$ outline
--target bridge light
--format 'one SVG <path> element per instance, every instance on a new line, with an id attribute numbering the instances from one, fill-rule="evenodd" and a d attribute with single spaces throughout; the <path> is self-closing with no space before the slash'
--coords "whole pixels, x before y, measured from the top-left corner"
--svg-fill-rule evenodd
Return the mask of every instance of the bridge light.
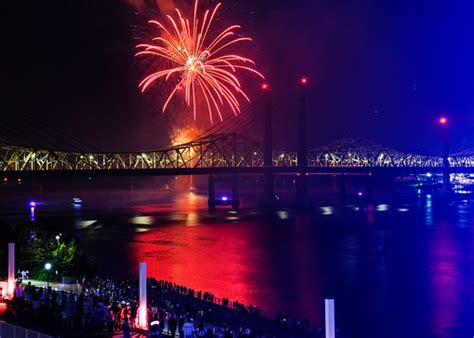
<path id="1" fill-rule="evenodd" d="M 269 84 L 265 82 L 266 83 L 262 83 L 261 88 L 262 90 L 266 91 L 270 91 L 270 86 Z"/>
<path id="2" fill-rule="evenodd" d="M 305 86 L 307 85 L 309 81 L 307 77 L 306 76 L 302 76 L 304 77 L 301 77 L 299 81 L 300 83 L 300 85 Z"/>
<path id="3" fill-rule="evenodd" d="M 446 125 L 448 121 L 448 120 L 445 116 L 441 116 L 443 117 L 440 117 L 438 121 L 440 125 Z"/>

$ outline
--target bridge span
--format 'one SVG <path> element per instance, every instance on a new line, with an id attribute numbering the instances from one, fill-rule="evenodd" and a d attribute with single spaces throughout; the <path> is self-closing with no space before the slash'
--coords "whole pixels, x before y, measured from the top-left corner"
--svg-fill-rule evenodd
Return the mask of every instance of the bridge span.
<path id="1" fill-rule="evenodd" d="M 91 175 L 96 176 L 143 175 L 191 175 L 228 173 L 255 174 L 271 171 L 273 173 L 299 173 L 300 164 L 297 151 L 272 149 L 272 166 L 264 165 L 264 150 L 262 144 L 235 133 L 203 137 L 188 143 L 160 150 L 133 152 L 115 152 L 111 153 L 101 152 L 83 152 L 32 148 L 10 145 L 0 145 L 0 169 L 3 175 L 7 177 Z M 443 157 L 407 153 L 382 146 L 360 139 L 345 139 L 308 151 L 305 161 L 305 172 L 309 174 L 346 173 L 370 173 L 404 174 L 426 172 L 443 172 Z M 474 154 L 466 153 L 449 156 L 449 171 L 454 172 L 472 172 L 474 168 Z"/>
<path id="2" fill-rule="evenodd" d="M 133 152 L 83 152 L 32 148 L 12 145 L 0 145 L 0 169 L 5 177 L 85 176 L 132 176 L 155 175 L 159 176 L 174 175 L 228 174 L 257 174 L 269 172 L 276 174 L 295 174 L 301 172 L 297 151 L 272 149 L 272 165 L 265 165 L 264 160 L 264 145 L 236 133 L 204 136 L 188 143 L 160 150 Z M 345 139 L 308 151 L 304 160 L 305 174 L 357 174 L 366 173 L 395 175 L 428 172 L 439 173 L 446 169 L 443 164 L 443 157 L 408 153 L 389 148 L 361 139 Z M 474 151 L 448 156 L 449 172 L 474 172 Z"/>

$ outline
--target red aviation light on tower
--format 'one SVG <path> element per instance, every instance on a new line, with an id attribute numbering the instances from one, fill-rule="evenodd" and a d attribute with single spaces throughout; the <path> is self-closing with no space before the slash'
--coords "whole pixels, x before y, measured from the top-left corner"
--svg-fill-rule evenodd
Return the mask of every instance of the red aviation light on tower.
<path id="1" fill-rule="evenodd" d="M 448 121 L 449 120 L 445 117 L 443 116 L 439 118 L 438 123 L 443 126 L 446 125 L 447 125 Z"/>
<path id="2" fill-rule="evenodd" d="M 304 86 L 308 86 L 307 85 L 309 81 L 307 77 L 306 76 L 302 76 L 299 81 L 300 85 Z"/>
<path id="3" fill-rule="evenodd" d="M 261 84 L 261 89 L 264 91 L 270 91 L 270 85 L 266 82 Z"/>

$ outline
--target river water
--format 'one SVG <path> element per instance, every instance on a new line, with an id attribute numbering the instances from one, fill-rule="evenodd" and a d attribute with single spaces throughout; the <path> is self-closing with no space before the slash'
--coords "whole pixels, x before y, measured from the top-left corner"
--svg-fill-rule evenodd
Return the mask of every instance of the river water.
<path id="1" fill-rule="evenodd" d="M 263 215 L 254 207 L 260 192 L 242 188 L 242 208 L 237 213 L 225 208 L 212 213 L 207 212 L 207 196 L 202 188 L 192 193 L 176 185 L 173 191 L 161 191 L 163 180 L 146 178 L 132 181 L 128 179 L 77 181 L 9 182 L 0 186 L 0 219 L 7 222 L 44 219 L 61 225 L 75 234 L 103 273 L 114 278 L 123 278 L 137 273 L 139 261 L 147 261 L 150 276 L 167 280 L 257 306 L 267 313 L 281 311 L 292 317 L 303 317 L 318 325 L 324 322 L 324 298 L 334 297 L 336 306 L 336 325 L 343 331 L 362 337 L 455 337 L 474 337 L 474 200 L 462 196 L 447 200 L 435 194 L 406 190 L 381 190 L 369 201 L 353 191 L 346 200 L 340 200 L 331 183 L 311 192 L 315 207 L 312 212 L 300 216 L 288 208 L 282 208 L 269 217 Z M 71 205 L 73 196 L 83 200 L 82 206 Z M 33 215 L 28 204 L 33 199 L 38 202 Z M 292 197 L 282 190 L 283 199 Z"/>

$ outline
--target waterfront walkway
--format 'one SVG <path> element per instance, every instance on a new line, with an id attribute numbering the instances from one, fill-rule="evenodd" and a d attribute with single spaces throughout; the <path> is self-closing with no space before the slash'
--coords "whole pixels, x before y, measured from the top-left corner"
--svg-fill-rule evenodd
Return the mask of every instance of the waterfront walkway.
<path id="1" fill-rule="evenodd" d="M 24 289 L 24 297 L 13 299 L 9 304 L 9 311 L 3 314 L 2 320 L 52 335 L 64 337 L 129 337 L 135 326 L 138 304 L 138 280 L 132 280 L 117 282 L 106 279 L 95 278 L 84 282 L 82 286 L 75 285 L 69 286 L 53 283 L 46 288 L 47 282 L 31 281 Z M 310 326 L 304 321 L 290 321 L 280 314 L 273 319 L 263 318 L 257 308 L 230 301 L 226 299 L 218 300 L 221 304 L 216 304 L 217 300 L 211 293 L 205 293 L 167 282 L 148 279 L 148 292 L 149 301 L 148 316 L 150 322 L 159 322 L 155 329 L 170 338 L 173 331 L 175 337 L 220 337 L 224 338 L 267 337 L 322 337 L 320 330 Z M 186 333 L 194 331 L 194 335 Z M 141 337 L 136 333 L 134 337 Z"/>

